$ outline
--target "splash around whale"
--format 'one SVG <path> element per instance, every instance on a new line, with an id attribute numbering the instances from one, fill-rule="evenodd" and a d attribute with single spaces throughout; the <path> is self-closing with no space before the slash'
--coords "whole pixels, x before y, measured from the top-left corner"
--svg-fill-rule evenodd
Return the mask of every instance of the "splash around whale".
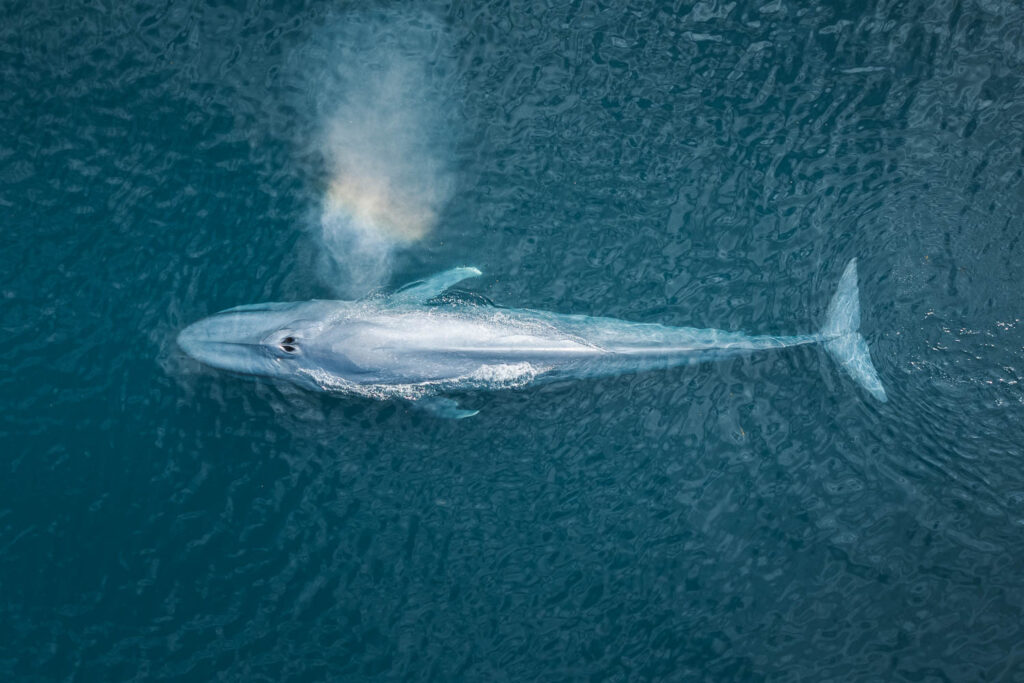
<path id="1" fill-rule="evenodd" d="M 518 387 L 545 380 L 595 377 L 651 370 L 794 346 L 821 344 L 851 378 L 880 402 L 887 399 L 862 334 L 855 258 L 847 265 L 828 310 L 824 326 L 815 334 L 788 336 L 754 335 L 711 329 L 675 327 L 605 318 L 506 308 L 441 298 L 446 290 L 465 279 L 482 274 L 474 267 L 455 268 L 387 295 L 355 301 L 313 301 L 243 305 L 193 323 L 179 334 L 178 343 L 187 354 L 206 365 L 238 373 L 284 379 L 312 390 L 353 394 L 378 399 L 402 398 L 443 418 L 464 418 L 476 414 L 442 395 L 447 392 Z"/>

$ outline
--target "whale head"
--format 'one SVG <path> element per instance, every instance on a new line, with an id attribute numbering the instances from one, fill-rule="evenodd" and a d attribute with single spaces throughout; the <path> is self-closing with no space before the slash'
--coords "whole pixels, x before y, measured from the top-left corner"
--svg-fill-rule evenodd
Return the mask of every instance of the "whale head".
<path id="1" fill-rule="evenodd" d="M 315 390 L 350 392 L 361 387 L 379 397 L 381 391 L 405 395 L 409 387 L 464 374 L 473 362 L 460 355 L 430 349 L 430 340 L 446 343 L 443 338 L 462 334 L 457 324 L 453 329 L 440 324 L 429 312 L 440 310 L 426 305 L 457 283 L 481 273 L 474 267 L 457 267 L 420 281 L 413 282 L 386 296 L 370 296 L 357 301 L 314 301 L 252 304 L 228 309 L 190 325 L 178 334 L 178 344 L 189 356 L 208 366 L 236 373 L 282 379 Z"/>
<path id="2" fill-rule="evenodd" d="M 192 358 L 206 365 L 219 369 L 241 374 L 285 378 L 296 382 L 302 368 L 310 364 L 307 342 L 314 339 L 325 319 L 340 302 L 311 301 L 307 302 L 267 303 L 241 306 L 226 310 L 193 323 L 180 332 L 177 339 L 178 345 Z"/>

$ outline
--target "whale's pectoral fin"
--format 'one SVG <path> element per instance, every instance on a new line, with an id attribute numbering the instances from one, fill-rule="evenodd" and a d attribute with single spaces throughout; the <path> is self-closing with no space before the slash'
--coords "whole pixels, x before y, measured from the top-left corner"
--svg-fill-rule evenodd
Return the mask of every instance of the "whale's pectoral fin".
<path id="1" fill-rule="evenodd" d="M 481 271 L 474 267 L 457 267 L 435 275 L 425 280 L 409 283 L 392 294 L 389 298 L 391 302 L 401 304 L 410 304 L 423 303 L 442 294 L 444 291 L 465 279 L 481 275 Z"/>
<path id="2" fill-rule="evenodd" d="M 452 399 L 443 397 L 427 397 L 413 401 L 415 407 L 422 409 L 436 417 L 448 419 L 464 419 L 475 415 L 480 411 L 461 409 L 456 401 Z"/>

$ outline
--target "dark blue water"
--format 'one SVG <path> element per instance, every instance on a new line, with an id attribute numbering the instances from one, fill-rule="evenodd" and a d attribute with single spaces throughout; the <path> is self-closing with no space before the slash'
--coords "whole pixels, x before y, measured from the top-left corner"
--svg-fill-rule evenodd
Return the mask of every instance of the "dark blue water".
<path id="1" fill-rule="evenodd" d="M 1024 680 L 1024 329 L 1022 325 L 1024 177 L 1024 9 L 1002 0 L 806 4 L 789 0 L 647 4 L 468 3 L 366 14 L 327 3 L 6 2 L 0 5 L 0 330 L 0 677 L 4 680 L 478 680 Z M 676 370 L 459 397 L 480 415 L 458 422 L 436 420 L 401 403 L 325 396 L 203 369 L 175 348 L 176 332 L 198 318 L 239 303 L 329 297 L 352 285 L 350 265 L 325 258 L 321 213 L 338 157 L 323 145 L 324 116 L 358 99 L 380 45 L 423 70 L 381 107 L 381 126 L 428 135 L 406 172 L 396 196 L 431 190 L 429 231 L 384 253 L 372 273 L 391 286 L 455 265 L 478 265 L 486 276 L 464 286 L 503 305 L 671 324 L 793 334 L 817 329 L 846 260 L 859 258 L 864 332 L 891 401 L 877 404 L 816 350 L 803 348 Z M 386 141 L 374 147 L 388 160 L 403 158 Z"/>

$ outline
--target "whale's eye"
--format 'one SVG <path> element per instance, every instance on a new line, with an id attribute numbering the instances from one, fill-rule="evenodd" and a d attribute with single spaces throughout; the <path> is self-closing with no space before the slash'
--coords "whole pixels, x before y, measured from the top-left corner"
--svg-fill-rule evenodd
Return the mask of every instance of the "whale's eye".
<path id="1" fill-rule="evenodd" d="M 282 341 L 282 344 L 294 344 L 295 340 L 293 336 L 287 336 L 289 337 L 285 337 Z"/>
<path id="2" fill-rule="evenodd" d="M 295 347 L 291 345 L 287 344 L 282 344 L 280 348 L 286 352 L 289 353 L 294 353 L 295 351 Z"/>

